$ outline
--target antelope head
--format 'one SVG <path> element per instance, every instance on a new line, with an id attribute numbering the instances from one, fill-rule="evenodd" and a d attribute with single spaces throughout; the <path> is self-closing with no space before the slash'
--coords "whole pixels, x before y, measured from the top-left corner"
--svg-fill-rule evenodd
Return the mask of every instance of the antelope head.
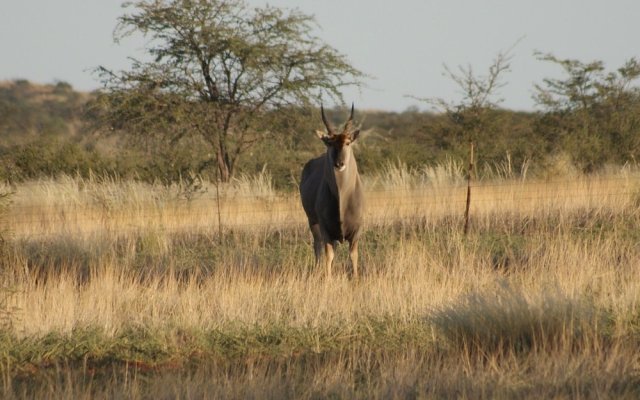
<path id="1" fill-rule="evenodd" d="M 353 156 L 352 150 L 350 145 L 357 139 L 360 132 L 359 128 L 354 130 L 353 125 L 354 107 L 352 103 L 350 116 L 344 126 L 341 133 L 337 134 L 327 119 L 321 104 L 321 115 L 326 129 L 326 133 L 322 131 L 316 131 L 317 135 L 324 143 L 327 147 L 327 154 L 328 160 L 336 172 L 342 172 L 346 170 L 348 165 Z"/>

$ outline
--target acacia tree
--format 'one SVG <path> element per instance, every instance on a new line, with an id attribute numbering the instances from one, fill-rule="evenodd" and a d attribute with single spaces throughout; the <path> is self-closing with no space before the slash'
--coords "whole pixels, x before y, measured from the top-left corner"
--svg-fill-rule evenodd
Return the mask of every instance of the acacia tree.
<path id="1" fill-rule="evenodd" d="M 110 128 L 125 131 L 147 141 L 158 137 L 171 147 L 184 138 L 196 138 L 210 149 L 197 164 L 199 172 L 214 164 L 222 181 L 229 181 L 239 157 L 256 142 L 270 133 L 269 120 L 283 107 L 311 106 L 322 94 L 342 103 L 341 88 L 348 85 L 358 85 L 364 74 L 349 64 L 345 57 L 313 34 L 314 18 L 298 11 L 269 7 L 251 8 L 242 0 L 144 0 L 123 4 L 127 12 L 121 16 L 114 35 L 116 42 L 134 33 L 141 33 L 149 39 L 146 50 L 152 61 L 134 60 L 130 70 L 115 72 L 99 66 L 98 71 L 104 85 L 104 91 L 99 101 L 105 122 Z"/>
<path id="2" fill-rule="evenodd" d="M 444 66 L 447 75 L 459 88 L 462 96 L 458 101 L 450 102 L 441 98 L 427 99 L 428 102 L 445 111 L 452 122 L 460 127 L 465 141 L 479 141 L 480 137 L 488 129 L 490 111 L 496 109 L 503 99 L 498 96 L 498 91 L 506 85 L 503 79 L 504 74 L 510 71 L 510 65 L 512 57 L 508 52 L 500 52 L 489 67 L 486 75 L 478 75 L 470 65 L 466 67 L 458 66 L 458 72 L 452 71 L 448 66 Z"/>
<path id="3" fill-rule="evenodd" d="M 552 63 L 562 68 L 565 74 L 562 78 L 545 78 L 542 84 L 535 85 L 535 93 L 534 98 L 544 111 L 538 127 L 551 145 L 550 151 L 565 151 L 572 154 L 574 162 L 586 171 L 591 171 L 610 161 L 634 161 L 640 153 L 640 89 L 632 84 L 640 77 L 640 62 L 632 57 L 615 71 L 607 72 L 602 61 L 584 62 L 572 59 L 561 59 L 551 54 L 537 53 L 538 60 Z"/>
<path id="4" fill-rule="evenodd" d="M 461 156 L 469 150 L 467 146 L 471 143 L 476 145 L 480 154 L 488 155 L 489 150 L 497 148 L 496 144 L 500 139 L 496 133 L 499 123 L 496 111 L 503 100 L 499 95 L 499 90 L 505 86 L 504 75 L 510 71 L 512 58 L 511 49 L 499 52 L 485 74 L 479 74 L 470 66 L 459 66 L 456 71 L 444 65 L 445 75 L 455 83 L 462 97 L 455 101 L 451 101 L 441 98 L 425 98 L 413 97 L 433 106 L 446 114 L 449 123 L 445 130 L 448 134 L 446 138 L 446 146 Z"/>

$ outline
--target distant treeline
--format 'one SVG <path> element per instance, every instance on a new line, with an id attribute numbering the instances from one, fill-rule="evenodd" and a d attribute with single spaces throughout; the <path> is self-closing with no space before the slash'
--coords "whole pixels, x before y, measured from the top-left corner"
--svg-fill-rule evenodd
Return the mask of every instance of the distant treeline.
<path id="1" fill-rule="evenodd" d="M 47 86 L 20 80 L 0 83 L 0 180 L 11 182 L 61 174 L 105 174 L 148 181 L 171 182 L 197 173 L 193 161 L 201 148 L 196 141 L 185 141 L 173 147 L 170 155 L 147 143 L 134 143 L 108 131 L 95 120 L 100 117 L 91 109 L 97 93 L 79 93 L 64 81 Z M 550 104 L 541 112 L 518 112 L 502 109 L 486 110 L 482 128 L 474 137 L 478 166 L 503 165 L 507 161 L 515 170 L 526 164 L 529 174 L 544 176 L 563 173 L 567 167 L 590 174 L 607 166 L 635 163 L 640 151 L 640 98 L 635 90 L 623 90 L 615 96 L 608 92 L 599 97 L 592 95 L 580 104 Z M 369 111 L 356 109 L 356 120 L 361 122 L 362 135 L 356 151 L 362 174 L 374 173 L 389 163 L 401 162 L 410 168 L 453 160 L 467 162 L 470 139 L 465 124 L 466 114 L 422 112 L 415 108 L 401 112 Z M 325 150 L 312 131 L 323 126 L 317 111 L 285 110 L 288 114 L 299 113 L 295 118 L 274 118 L 274 126 L 239 159 L 236 174 L 253 174 L 265 169 L 271 173 L 277 188 L 291 188 L 297 179 L 305 161 Z M 336 125 L 346 116 L 347 110 L 327 110 Z M 204 170 L 198 172 L 206 178 L 214 179 L 214 171 Z"/>

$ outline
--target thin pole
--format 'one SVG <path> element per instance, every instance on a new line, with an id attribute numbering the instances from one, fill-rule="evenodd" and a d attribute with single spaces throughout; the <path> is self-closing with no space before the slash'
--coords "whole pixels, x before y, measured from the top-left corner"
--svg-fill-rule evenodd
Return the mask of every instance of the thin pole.
<path id="1" fill-rule="evenodd" d="M 464 219 L 465 219 L 464 228 L 463 232 L 465 236 L 467 235 L 469 228 L 470 211 L 471 197 L 471 184 L 474 165 L 474 143 L 470 141 L 470 159 L 468 171 L 467 176 L 467 188 L 466 205 Z"/>
<path id="2" fill-rule="evenodd" d="M 216 191 L 216 200 L 218 225 L 219 243 L 222 244 L 222 229 L 221 214 L 220 195 L 219 191 L 220 179 L 220 173 L 221 172 L 217 171 L 216 176 L 216 181 L 215 185 Z"/>

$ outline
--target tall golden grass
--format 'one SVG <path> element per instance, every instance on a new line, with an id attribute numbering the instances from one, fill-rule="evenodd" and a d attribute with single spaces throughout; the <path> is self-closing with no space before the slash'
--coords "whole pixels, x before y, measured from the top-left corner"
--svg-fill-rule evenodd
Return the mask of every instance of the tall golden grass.
<path id="1" fill-rule="evenodd" d="M 544 388 L 547 396 L 596 397 L 613 390 L 622 397 L 639 394 L 640 282 L 638 278 L 640 173 L 632 171 L 545 181 L 515 179 L 478 181 L 472 189 L 471 232 L 467 237 L 461 234 L 466 188 L 457 172 L 450 172 L 447 180 L 431 171 L 392 171 L 386 175 L 368 178 L 362 278 L 353 282 L 345 272 L 330 279 L 313 269 L 311 240 L 296 193 L 275 193 L 263 175 L 259 186 L 246 179 L 221 188 L 217 199 L 214 187 L 190 201 L 177 199 L 176 189 L 107 179 L 64 178 L 34 182 L 18 187 L 4 222 L 7 241 L 3 255 L 3 329 L 18 341 L 37 341 L 50 335 L 70 341 L 77 332 L 99 331 L 102 338 L 119 340 L 133 329 L 160 336 L 179 359 L 204 350 L 183 337 L 188 332 L 223 332 L 231 338 L 240 331 L 240 357 L 210 371 L 219 386 L 207 384 L 206 374 L 196 373 L 180 379 L 199 385 L 195 392 L 223 397 L 247 396 L 267 384 L 273 396 L 406 397 L 412 394 L 439 397 L 534 397 L 533 388 Z M 15 379 L 18 367 L 3 366 L 6 394 L 22 381 Z M 254 385 L 235 387 L 249 377 L 248 364 L 261 371 Z M 36 360 L 14 360 L 15 365 L 38 364 L 44 356 L 31 353 Z M 74 393 L 109 394 L 82 386 Z M 276 335 L 272 350 L 262 341 L 264 336 Z M 190 390 L 173 381 L 175 394 Z M 300 393 L 302 380 L 313 390 Z M 339 255 L 339 270 L 346 258 L 344 250 Z M 86 357 L 98 357 L 96 351 L 86 350 Z M 264 358 L 270 351 L 280 354 L 275 358 Z M 257 352 L 260 361 L 246 357 Z M 121 390 L 139 390 L 135 384 Z"/>
<path id="2" fill-rule="evenodd" d="M 205 185 L 204 190 L 190 200 L 179 198 L 179 188 L 110 179 L 86 179 L 66 176 L 26 183 L 17 190 L 4 226 L 16 237 L 39 237 L 64 234 L 83 236 L 104 233 L 120 233 L 150 229 L 162 230 L 167 233 L 200 231 L 211 232 L 219 226 L 229 229 L 263 229 L 274 230 L 307 226 L 297 193 L 279 194 L 274 190 L 269 177 L 262 172 L 254 180 L 244 175 L 231 184 L 217 190 L 212 184 Z M 622 210 L 635 200 L 639 175 L 623 169 L 621 173 L 601 176 L 569 178 L 543 181 L 504 180 L 475 183 L 473 189 L 471 215 L 480 220 L 497 212 L 534 216 L 550 212 L 564 213 L 587 208 Z M 410 171 L 406 166 L 390 164 L 381 175 L 366 179 L 367 183 L 366 221 L 371 226 L 383 225 L 403 220 L 420 218 L 433 219 L 460 215 L 466 200 L 466 188 L 462 179 L 462 170 L 454 165 L 430 167 L 420 171 Z"/>

